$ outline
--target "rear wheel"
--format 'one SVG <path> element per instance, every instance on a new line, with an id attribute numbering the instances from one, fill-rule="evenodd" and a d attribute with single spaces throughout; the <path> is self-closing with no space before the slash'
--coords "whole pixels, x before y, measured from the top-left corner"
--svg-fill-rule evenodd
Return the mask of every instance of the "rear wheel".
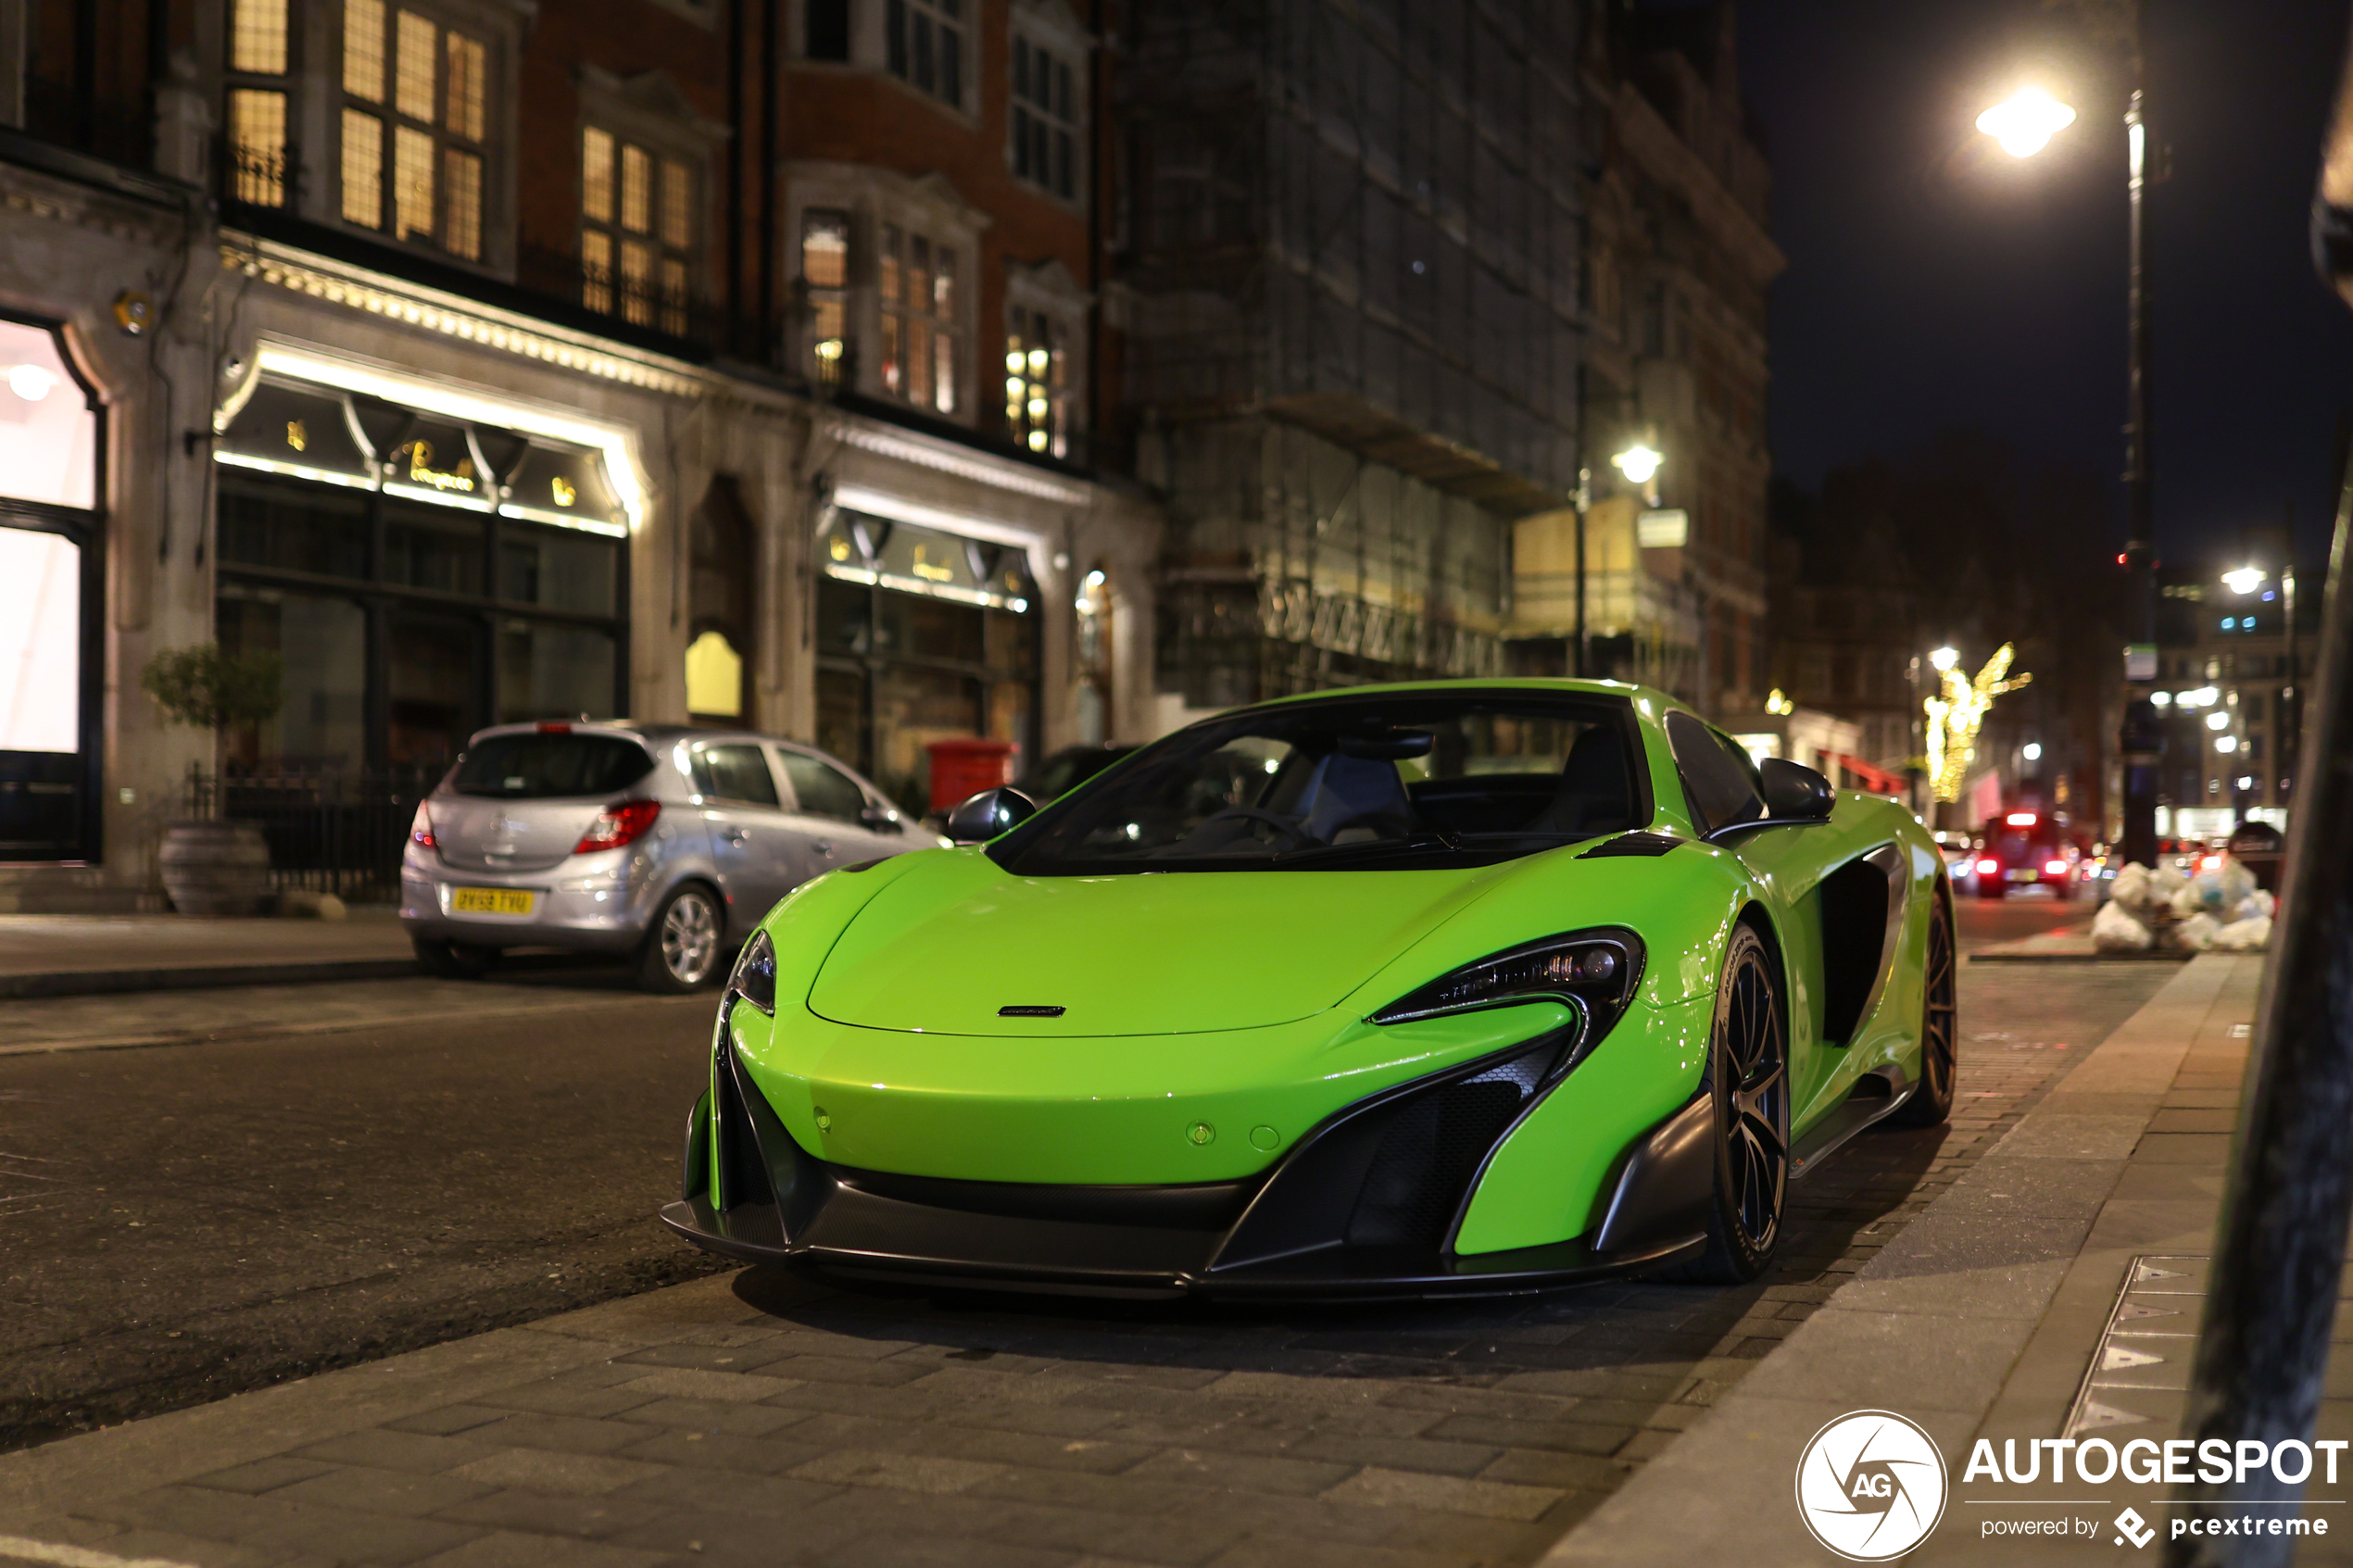
<path id="1" fill-rule="evenodd" d="M 1940 1125 L 1947 1120 L 1953 1104 L 1957 1073 L 1957 962 L 1951 913 L 1943 897 L 1933 897 L 1923 976 L 1924 1009 L 1919 1083 L 1911 1098 L 1889 1119 L 1896 1124 L 1923 1127 Z"/>
<path id="2" fill-rule="evenodd" d="M 497 964 L 503 954 L 500 948 L 414 935 L 411 944 L 418 959 L 433 973 L 443 978 L 479 979 Z"/>
<path id="3" fill-rule="evenodd" d="M 1706 1069 L 1715 1111 L 1716 1174 L 1705 1253 L 1676 1271 L 1676 1277 L 1731 1285 L 1754 1278 L 1767 1268 L 1779 1243 L 1787 1189 L 1790 1106 L 1787 1047 L 1780 985 L 1770 954 L 1752 926 L 1737 926 L 1726 954 Z"/>
<path id="4" fill-rule="evenodd" d="M 643 989 L 664 994 L 683 994 L 699 988 L 711 979 L 719 964 L 724 915 L 716 895 L 706 886 L 693 883 L 674 890 L 661 905 L 639 948 L 636 966 L 639 985 Z"/>

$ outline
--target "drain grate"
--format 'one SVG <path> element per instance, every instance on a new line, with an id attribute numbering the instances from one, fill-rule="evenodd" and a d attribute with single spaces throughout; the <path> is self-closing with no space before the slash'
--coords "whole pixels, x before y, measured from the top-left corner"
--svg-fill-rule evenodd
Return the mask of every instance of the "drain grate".
<path id="1" fill-rule="evenodd" d="M 2146 1424 L 2177 1427 L 2184 1405 L 2210 1260 L 2204 1255 L 2137 1255 L 2132 1259 L 2117 1300 L 2072 1404 L 2061 1436 L 2078 1437 L 2113 1428 Z"/>

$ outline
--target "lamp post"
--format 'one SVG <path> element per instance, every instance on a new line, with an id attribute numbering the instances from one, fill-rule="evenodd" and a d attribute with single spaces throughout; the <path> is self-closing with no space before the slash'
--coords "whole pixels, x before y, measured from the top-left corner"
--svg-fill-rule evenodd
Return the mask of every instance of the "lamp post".
<path id="1" fill-rule="evenodd" d="M 1587 518 L 1591 503 L 1591 470 L 1579 468 L 1576 495 L 1575 566 L 1576 583 L 1574 674 L 1581 678 L 1589 674 L 1590 653 L 1587 617 Z M 1664 462 L 1662 454 L 1639 440 L 1610 458 L 1611 465 L 1655 503 L 1656 476 Z"/>
<path id="2" fill-rule="evenodd" d="M 2127 543 L 2125 552 L 2132 604 L 2125 676 L 2128 686 L 2138 693 L 2157 678 L 2149 393 L 2150 385 L 2149 229 L 2145 200 L 2150 167 L 2145 114 L 2145 57 L 2141 43 L 2142 0 L 2129 0 L 2128 49 L 2133 85 L 2124 118 L 2128 153 L 2129 252 L 2126 455 Z M 2121 847 L 2125 860 L 2155 865 L 2159 753 L 2154 748 L 2155 716 L 2143 695 L 2129 696 L 2119 742 L 2123 760 L 2124 806 Z M 1977 125 L 2014 157 L 2032 157 L 2075 119 L 2074 110 L 2037 89 L 2027 89 L 1980 115 Z"/>

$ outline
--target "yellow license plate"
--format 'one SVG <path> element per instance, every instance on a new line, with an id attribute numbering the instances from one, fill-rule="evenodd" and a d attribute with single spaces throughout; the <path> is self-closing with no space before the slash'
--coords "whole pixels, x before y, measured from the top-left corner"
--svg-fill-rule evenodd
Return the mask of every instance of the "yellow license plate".
<path id="1" fill-rule="evenodd" d="M 450 892 L 449 909 L 452 913 L 527 916 L 533 913 L 536 896 L 533 891 L 521 889 L 480 887 L 455 887 Z"/>

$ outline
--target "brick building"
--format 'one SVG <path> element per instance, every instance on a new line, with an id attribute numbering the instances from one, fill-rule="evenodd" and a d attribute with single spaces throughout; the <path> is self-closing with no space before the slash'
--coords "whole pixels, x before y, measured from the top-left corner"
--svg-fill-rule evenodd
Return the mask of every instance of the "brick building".
<path id="1" fill-rule="evenodd" d="M 411 791 L 483 722 L 578 711 L 742 721 L 821 740 L 910 801 L 923 795 L 925 739 L 994 734 L 1027 759 L 1079 737 L 1136 734 L 1150 721 L 1151 508 L 1090 466 L 1102 321 L 1092 258 L 1104 178 L 1093 104 L 1098 41 L 1064 6 L 991 0 L 606 0 L 548 7 L 495 0 L 0 0 L 0 440 L 56 461 L 0 461 L 0 553 L 16 581 L 40 583 L 0 673 L 0 907 L 127 904 L 150 896 L 153 848 L 191 762 L 321 797 Z M 280 716 L 225 740 L 162 728 L 136 677 L 155 651 L 211 640 L 285 657 Z"/>

